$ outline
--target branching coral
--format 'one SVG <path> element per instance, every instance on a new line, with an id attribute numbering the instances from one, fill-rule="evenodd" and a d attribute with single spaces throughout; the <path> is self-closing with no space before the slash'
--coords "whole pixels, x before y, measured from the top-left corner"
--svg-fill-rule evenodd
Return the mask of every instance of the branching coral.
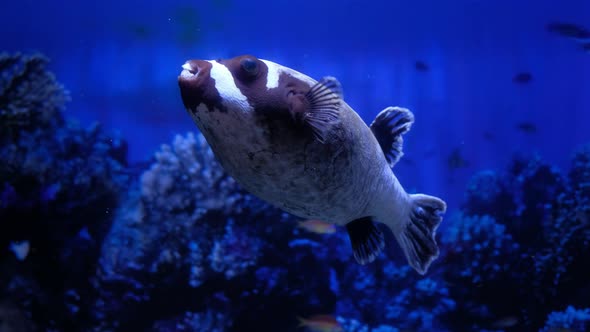
<path id="1" fill-rule="evenodd" d="M 396 258 L 392 257 L 381 257 L 371 266 L 359 266 L 355 264 L 335 265 L 340 285 L 347 285 L 345 290 L 340 293 L 335 312 L 339 316 L 354 320 L 369 324 L 355 327 L 351 326 L 353 331 L 372 331 L 379 328 L 386 329 L 390 326 L 403 330 L 422 331 L 445 331 L 442 319 L 455 309 L 455 301 L 451 298 L 448 286 L 445 282 L 436 278 L 419 278 L 413 270 L 403 262 L 403 257 Z M 391 248 L 393 251 L 398 248 Z"/>
<path id="2" fill-rule="evenodd" d="M 557 169 L 545 163 L 537 156 L 528 158 L 517 155 L 510 166 L 508 172 L 502 173 L 488 170 L 479 172 L 472 177 L 467 186 L 465 201 L 462 210 L 466 215 L 491 216 L 499 223 L 505 225 L 508 231 L 517 242 L 526 241 L 528 245 L 541 245 L 539 237 L 534 237 L 544 219 L 546 205 L 552 202 L 556 196 L 564 191 L 565 185 L 563 177 Z"/>
<path id="3" fill-rule="evenodd" d="M 516 208 L 515 213 L 515 218 L 506 221 L 502 220 L 498 220 L 506 225 L 509 231 L 517 241 L 525 243 L 531 249 L 538 249 L 545 245 L 542 240 L 540 230 L 545 227 L 548 220 L 546 218 L 547 213 L 546 209 L 547 205 L 553 203 L 558 195 L 564 192 L 566 185 L 566 181 L 557 168 L 550 165 L 542 161 L 540 157 L 535 155 L 530 158 L 519 157 L 514 160 L 507 175 L 506 182 L 510 183 L 511 190 L 514 194 L 514 200 Z"/>
<path id="4" fill-rule="evenodd" d="M 4 138 L 14 135 L 19 135 L 23 129 L 27 131 L 61 122 L 63 118 L 61 113 L 69 96 L 62 86 L 56 82 L 54 75 L 46 70 L 48 59 L 39 54 L 26 56 L 19 54 L 10 55 L 3 52 L 0 56 L 0 135 Z"/>
<path id="5" fill-rule="evenodd" d="M 455 322 L 473 329 L 481 329 L 486 327 L 493 318 L 509 314 L 519 314 L 518 301 L 507 301 L 519 288 L 521 280 L 524 276 L 524 267 L 517 263 L 526 258 L 520 249 L 520 245 L 514 241 L 504 225 L 499 223 L 492 216 L 467 216 L 461 213 L 457 213 L 448 219 L 447 227 L 441 238 L 441 245 L 444 249 L 440 260 L 444 262 L 443 278 L 450 286 L 450 296 L 457 302 L 456 310 L 452 315 Z"/>
<path id="6" fill-rule="evenodd" d="M 466 214 L 477 215 L 489 215 L 497 219 L 502 220 L 511 219 L 515 210 L 515 205 L 513 195 L 508 186 L 500 174 L 494 171 L 488 170 L 477 172 L 469 181 L 466 189 L 465 202 L 462 209 Z"/>
<path id="7" fill-rule="evenodd" d="M 337 321 L 339 322 L 342 327 L 343 331 L 348 332 L 399 332 L 400 330 L 398 328 L 384 324 L 377 327 L 372 328 L 368 325 L 364 324 L 356 319 L 352 319 L 341 317 L 337 317 Z"/>
<path id="8" fill-rule="evenodd" d="M 148 331 L 155 332 L 179 332 L 183 331 L 190 332 L 197 331 L 220 332 L 224 332 L 230 329 L 233 321 L 228 317 L 226 315 L 209 310 L 205 312 L 186 312 L 180 317 L 176 319 L 159 321 L 155 322 L 151 329 Z"/>
<path id="9" fill-rule="evenodd" d="M 565 299 L 570 298 L 570 305 L 573 298 L 577 298 L 578 291 L 576 285 L 585 283 L 588 279 L 584 275 L 587 270 L 586 258 L 587 250 L 590 245 L 590 184 L 590 150 L 589 146 L 582 146 L 574 155 L 566 189 L 561 193 L 550 203 L 545 206 L 547 218 L 542 233 L 545 246 L 536 254 L 534 283 L 540 291 L 536 294 L 539 301 L 565 305 L 569 303 Z M 554 297 L 559 293 L 564 302 L 556 302 Z"/>
<path id="10" fill-rule="evenodd" d="M 235 202 L 239 198 L 234 180 L 226 175 L 216 160 L 204 137 L 200 134 L 196 136 L 189 132 L 185 137 L 178 135 L 174 138 L 172 146 L 162 145 L 161 149 L 155 155 L 156 162 L 146 171 L 141 175 L 141 190 L 142 198 L 147 208 L 152 209 L 154 213 L 162 211 L 166 213 L 190 213 L 214 209 L 221 210 L 225 213 L 229 213 Z"/>
<path id="11" fill-rule="evenodd" d="M 590 238 L 588 234 L 590 230 L 590 144 L 587 144 L 577 149 L 572 159 L 572 167 L 569 173 L 570 193 L 571 198 L 575 207 L 576 215 L 571 218 L 576 221 L 578 225 L 582 226 L 584 232 L 586 232 L 586 239 Z"/>
<path id="12" fill-rule="evenodd" d="M 223 272 L 226 278 L 230 279 L 242 273 L 251 267 L 256 265 L 257 258 L 262 247 L 262 241 L 256 238 L 250 237 L 247 232 L 237 229 L 233 226 L 234 222 L 230 219 L 226 227 L 226 231 L 223 237 L 220 241 L 216 241 L 209 257 L 211 267 L 217 272 Z"/>
<path id="13" fill-rule="evenodd" d="M 441 242 L 446 251 L 444 256 L 448 275 L 455 282 L 459 281 L 463 283 L 476 285 L 498 279 L 501 275 L 510 271 L 510 265 L 519 251 L 519 246 L 506 231 L 506 227 L 498 223 L 491 216 L 475 216 L 471 217 L 458 213 L 449 219 L 446 231 L 442 235 Z"/>
<path id="14" fill-rule="evenodd" d="M 54 331 L 82 330 L 95 331 L 191 331 L 296 330 L 297 317 L 332 312 L 346 331 L 387 332 L 399 331 L 532 330 L 552 331 L 556 329 L 587 330 L 590 314 L 585 308 L 589 294 L 586 253 L 590 243 L 590 145 L 577 150 L 567 177 L 537 157 L 516 158 L 506 173 L 483 171 L 470 180 L 462 211 L 440 226 L 441 257 L 424 278 L 408 267 L 389 231 L 384 234 L 388 246 L 374 263 L 362 266 L 354 262 L 347 232 L 341 227 L 329 235 L 312 234 L 296 227 L 295 218 L 242 191 L 233 179 L 225 174 L 202 135 L 177 135 L 171 144 L 161 146 L 149 168 L 129 181 L 125 141 L 105 135 L 98 124 L 85 129 L 64 121 L 61 111 L 68 96 L 45 69 L 45 58 L 1 55 L 0 60 L 0 159 L 0 246 L 5 248 L 23 240 L 32 249 L 20 260 L 6 250 L 0 256 L 0 296 L 18 304 L 41 330 Z"/>
<path id="15" fill-rule="evenodd" d="M 590 229 L 588 225 L 588 194 L 585 183 L 590 183 L 590 149 L 583 147 L 577 151 L 573 159 L 573 165 L 568 177 L 562 176 L 558 169 L 545 163 L 536 155 L 531 158 L 519 157 L 514 160 L 507 173 L 501 177 L 490 173 L 477 175 L 468 192 L 465 214 L 451 222 L 443 237 L 445 248 L 444 259 L 450 263 L 445 274 L 450 282 L 458 277 L 472 276 L 471 282 L 478 286 L 474 288 L 452 287 L 453 296 L 463 300 L 458 308 L 467 312 L 460 317 L 473 317 L 472 326 L 486 326 L 478 323 L 494 316 L 511 315 L 517 317 L 520 325 L 530 329 L 538 328 L 552 306 L 583 303 L 581 289 L 586 282 L 584 261 L 586 248 L 590 242 Z M 513 296 L 510 294 L 520 294 L 516 299 L 509 301 L 501 300 Z M 458 228 L 468 236 L 459 236 Z M 509 212 L 501 210 L 513 206 Z M 489 196 L 487 191 L 495 194 Z M 460 284 L 466 284 L 464 279 Z"/>
<path id="16" fill-rule="evenodd" d="M 3 290 L 10 297 L 23 300 L 18 302 L 35 317 L 39 326 L 54 329 L 64 328 L 79 329 L 72 321 L 82 321 L 86 317 L 91 290 L 88 280 L 93 272 L 101 241 L 110 226 L 112 212 L 117 205 L 120 192 L 127 182 L 126 165 L 126 145 L 124 141 L 105 134 L 98 124 L 85 129 L 63 120 L 62 110 L 68 95 L 45 68 L 47 60 L 41 56 L 1 55 L 0 60 L 0 174 L 0 228 L 0 248 L 5 248 L 16 241 L 25 241 L 30 249 L 19 263 L 3 255 L 0 261 L 0 284 L 10 286 Z M 8 272 L 18 268 L 24 273 L 17 275 Z M 31 285 L 35 285 L 37 291 L 31 293 Z M 74 300 L 70 294 L 77 294 Z"/>
<path id="17" fill-rule="evenodd" d="M 572 306 L 568 306 L 565 311 L 552 312 L 548 315 L 546 323 L 544 328 L 539 331 L 541 332 L 568 331 L 582 332 L 590 330 L 590 308 L 582 309 L 577 309 Z"/>
<path id="18" fill-rule="evenodd" d="M 0 146 L 0 156 L 5 161 L 0 167 L 0 181 L 15 186 L 18 196 L 27 199 L 31 203 L 35 201 L 44 204 L 55 201 L 62 204 L 54 204 L 56 209 L 60 209 L 62 213 L 69 213 L 77 207 L 87 207 L 102 199 L 107 195 L 116 196 L 127 177 L 124 167 L 126 163 L 126 145 L 122 140 L 105 135 L 98 124 L 86 129 L 70 124 L 63 127 L 57 127 L 50 131 L 38 129 L 23 137 L 16 142 Z"/>
<path id="19" fill-rule="evenodd" d="M 418 331 L 440 331 L 444 330 L 443 326 L 440 319 L 455 309 L 456 303 L 450 296 L 448 288 L 443 281 L 427 278 L 416 281 L 412 288 L 403 289 L 386 307 L 386 317 L 388 322 L 395 322 L 395 326 L 402 328 Z"/>
<path id="20" fill-rule="evenodd" d="M 217 271 L 226 270 L 219 267 L 225 263 L 215 257 L 233 247 L 242 247 L 255 252 L 256 245 L 247 242 L 239 243 L 233 227 L 226 217 L 231 212 L 235 202 L 242 197 L 234 181 L 224 173 L 201 135 L 189 134 L 185 137 L 175 136 L 173 147 L 165 145 L 156 154 L 156 162 L 142 174 L 138 188 L 130 192 L 128 200 L 117 213 L 117 221 L 105 243 L 102 265 L 103 277 L 109 279 L 108 274 L 124 274 L 128 271 L 136 273 L 144 270 L 154 273 L 171 268 L 185 269 L 190 275 L 187 279 L 195 286 L 203 282 L 196 277 L 203 274 L 205 267 L 211 266 L 204 260 L 211 259 L 216 263 Z M 238 230 L 244 241 L 249 241 L 247 234 L 243 234 Z"/>
<path id="21" fill-rule="evenodd" d="M 140 307 L 157 292 L 150 290 L 157 285 L 161 289 L 168 289 L 171 295 L 178 291 L 178 296 L 183 296 L 183 292 L 203 292 L 204 285 L 220 279 L 230 280 L 254 268 L 262 249 L 262 242 L 255 234 L 256 229 L 244 228 L 243 223 L 251 224 L 252 213 L 257 213 L 257 208 L 246 208 L 256 201 L 245 197 L 233 180 L 224 173 L 202 135 L 188 134 L 184 136 L 176 136 L 172 146 L 165 145 L 156 153 L 155 162 L 141 176 L 136 188 L 129 193 L 127 200 L 117 212 L 116 220 L 103 246 L 98 284 L 103 290 L 127 284 L 131 293 L 128 297 L 136 303 L 130 306 Z M 118 315 L 118 298 L 111 293 L 105 292 L 100 304 L 111 303 L 104 307 L 109 314 Z M 178 303 L 178 309 L 186 304 Z"/>

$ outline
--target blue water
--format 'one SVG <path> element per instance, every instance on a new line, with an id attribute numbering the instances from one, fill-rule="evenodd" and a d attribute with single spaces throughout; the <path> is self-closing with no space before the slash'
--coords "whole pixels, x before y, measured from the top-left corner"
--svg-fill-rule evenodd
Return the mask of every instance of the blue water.
<path id="1" fill-rule="evenodd" d="M 585 124 L 590 122 L 588 89 L 590 69 L 587 53 L 578 51 L 575 44 L 548 33 L 543 27 L 550 21 L 588 22 L 590 5 L 583 1 L 554 2 L 456 1 L 451 5 L 437 1 L 379 2 L 368 5 L 358 1 L 292 3 L 288 1 L 250 2 L 220 0 L 197 2 L 101 2 L 93 5 L 64 1 L 58 8 L 52 3 L 19 2 L 6 9 L 1 25 L 4 32 L 1 41 L 7 51 L 41 51 L 52 60 L 51 68 L 73 96 L 67 113 L 85 123 L 99 121 L 106 126 L 123 132 L 130 145 L 130 160 L 148 159 L 157 147 L 177 133 L 195 129 L 182 110 L 175 81 L 185 60 L 195 58 L 214 59 L 250 54 L 286 65 L 314 77 L 333 75 L 341 81 L 349 104 L 369 123 L 381 109 L 392 104 L 407 107 L 416 113 L 417 123 L 407 140 L 406 154 L 414 163 L 402 170 L 410 186 L 443 193 L 451 176 L 443 165 L 451 150 L 459 147 L 473 169 L 502 167 L 514 151 L 538 151 L 550 160 L 561 164 L 574 145 L 590 140 Z M 540 131 L 535 135 L 524 135 L 513 127 L 520 121 L 534 122 Z M 532 72 L 533 82 L 525 86 L 514 85 L 511 78 L 520 71 Z M 419 60 L 428 64 L 431 70 L 427 74 L 416 71 L 413 64 Z M 495 136 L 494 142 L 488 142 L 481 135 L 487 131 Z M 434 157 L 424 159 L 424 155 L 433 150 L 437 152 Z M 466 175 L 459 172 L 457 181 L 464 180 Z"/>
<path id="2" fill-rule="evenodd" d="M 31 54 L 38 51 L 51 60 L 47 67 L 71 94 L 71 101 L 67 103 L 63 115 L 85 127 L 99 121 L 105 133 L 128 141 L 127 164 L 139 173 L 120 188 L 122 193 L 130 193 L 162 144 L 171 144 L 175 135 L 198 131 L 182 105 L 177 80 L 182 64 L 188 59 L 217 59 L 249 54 L 290 67 L 317 79 L 330 74 L 342 83 L 345 99 L 368 124 L 386 106 L 405 106 L 414 112 L 417 121 L 405 138 L 403 160 L 396 166 L 395 173 L 408 192 L 423 192 L 444 198 L 449 207 L 439 233 L 443 237 L 454 228 L 445 223 L 461 210 L 480 216 L 479 207 L 469 207 L 467 189 L 471 179 L 485 169 L 505 177 L 516 154 L 533 161 L 536 155 L 564 178 L 568 175 L 574 151 L 590 141 L 590 51 L 581 50 L 581 43 L 546 30 L 548 22 L 575 23 L 590 30 L 590 2 L 582 0 L 554 1 L 459 0 L 451 1 L 248 1 L 226 0 L 202 1 L 113 1 L 87 2 L 64 0 L 57 3 L 25 0 L 2 4 L 0 14 L 0 52 Z M 400 298 L 401 288 L 424 287 L 409 281 L 379 287 L 392 293 L 405 316 L 423 311 L 441 317 L 432 327 L 425 323 L 405 326 L 402 322 L 416 319 L 394 315 L 376 317 L 343 308 L 345 303 L 363 300 L 365 308 L 391 306 L 366 289 L 380 289 L 369 282 L 365 287 L 345 283 L 351 278 L 340 280 L 340 289 L 356 289 L 351 293 L 327 289 L 304 300 L 296 298 L 304 308 L 296 312 L 272 313 L 272 303 L 261 305 L 258 330 L 295 330 L 297 315 L 313 314 L 311 308 L 325 301 L 333 304 L 331 315 L 354 319 L 373 328 L 383 324 L 402 331 L 427 330 L 484 330 L 535 331 L 542 327 L 549 312 L 566 312 L 569 294 L 553 304 L 539 302 L 540 309 L 522 308 L 502 313 L 468 302 L 460 295 L 436 294 L 433 298 L 452 298 L 454 310 L 435 301 Z M 560 195 L 546 188 L 554 185 L 528 172 L 504 181 L 523 181 L 541 187 L 530 195 L 528 203 L 541 211 L 533 217 L 522 216 L 523 207 L 514 207 L 514 214 L 500 203 L 484 211 L 500 220 L 527 254 L 552 255 L 549 239 L 564 239 L 558 227 L 550 228 L 562 218 L 579 219 L 581 232 L 588 232 L 588 213 L 584 193 L 576 193 L 577 204 L 565 218 L 541 208 L 568 205 L 556 199 Z M 26 231 L 7 221 L 23 214 L 1 214 L 0 226 L 9 229 L 1 239 L 6 251 L 0 258 L 3 273 L 25 274 L 39 264 L 22 267 L 15 260 L 8 246 L 15 241 L 40 241 L 65 263 L 64 250 L 74 250 L 76 234 L 85 229 L 82 221 L 60 232 L 59 246 L 28 236 Z M 9 298 L 40 331 L 81 331 L 93 324 L 64 323 L 63 317 L 83 321 L 95 310 L 79 305 L 86 318 L 56 311 L 43 315 L 30 308 L 31 296 L 14 291 L 8 283 L 0 298 Z M 118 302 L 113 311 L 133 315 L 125 330 L 166 331 L 183 330 L 178 323 L 133 322 L 166 306 L 166 296 L 145 291 L 151 300 L 136 300 L 150 304 L 133 310 Z M 506 265 L 506 274 L 495 280 L 494 288 L 504 281 L 528 277 L 510 274 L 513 268 L 496 252 L 501 248 L 479 257 L 481 264 Z M 160 315 L 160 322 L 190 311 L 202 312 L 208 301 L 187 300 Z M 96 231 L 90 251 L 97 257 L 108 251 L 102 241 L 112 235 L 111 219 L 103 231 Z M 230 321 L 247 301 L 226 294 L 230 299 L 225 305 L 224 320 Z M 548 230 L 543 242 L 529 240 L 521 230 L 535 223 Z M 539 290 L 547 283 L 575 283 L 586 270 L 567 270 L 566 280 L 542 279 Z M 272 279 L 270 275 L 283 273 L 279 265 L 266 276 L 254 262 L 244 278 Z M 492 311 L 462 325 L 448 323 L 472 310 Z M 389 260 L 385 259 L 377 266 L 363 272 L 381 279 Z M 438 291 L 458 285 L 439 286 L 448 279 L 441 269 L 432 276 L 439 284 Z M 39 271 L 33 288 L 53 287 Z M 393 244 L 390 255 L 399 267 L 406 263 Z M 50 306 L 63 297 L 47 295 L 37 306 Z M 532 80 L 522 83 L 512 80 L 520 72 L 530 73 Z M 273 234 L 250 234 L 257 242 L 271 241 Z M 225 292 L 213 276 L 203 287 L 221 287 L 215 294 Z M 153 278 L 141 287 L 159 289 L 159 278 Z M 235 323 L 232 331 L 248 331 L 253 325 Z M 346 243 L 342 247 L 348 264 L 355 264 Z M 83 293 L 71 279 L 63 290 L 76 289 L 78 296 Z M 589 235 L 572 247 L 588 248 Z M 274 302 L 289 301 L 289 295 L 270 296 Z M 573 299 L 569 302 L 579 310 L 590 306 Z M 103 203 L 112 211 L 121 209 L 122 203 Z M 589 293 L 589 282 L 581 282 L 575 286 Z M 558 331 L 572 331 L 584 328 L 575 324 Z M 42 223 L 58 223 L 56 214 L 47 212 L 53 218 Z M 535 129 L 528 131 L 518 127 L 524 122 Z M 204 323 L 196 331 L 215 330 Z M 416 67 L 417 60 L 429 67 L 423 71 Z M 318 261 L 336 259 L 328 252 Z M 278 231 L 291 233 L 294 223 Z M 44 219 L 44 210 L 29 218 Z M 511 217 L 526 226 L 511 226 Z M 550 264 L 569 266 L 558 258 Z M 342 241 L 347 241 L 345 230 L 338 231 Z M 532 267 L 523 274 L 542 273 Z M 193 296 L 212 296 L 206 290 Z M 465 216 L 466 222 L 485 223 Z M 321 236 L 312 238 L 323 247 Z M 482 241 L 490 249 L 493 242 Z M 315 293 L 318 287 L 306 285 Z M 574 181 L 563 186 L 576 187 Z"/>

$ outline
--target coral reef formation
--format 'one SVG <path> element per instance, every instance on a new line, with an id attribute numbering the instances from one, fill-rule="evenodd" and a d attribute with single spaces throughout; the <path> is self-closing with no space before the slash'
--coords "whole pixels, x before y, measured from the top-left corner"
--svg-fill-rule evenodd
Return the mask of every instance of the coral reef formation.
<path id="1" fill-rule="evenodd" d="M 66 328 L 70 319 L 84 317 L 89 307 L 85 302 L 90 296 L 89 280 L 93 275 L 102 240 L 110 228 L 112 213 L 118 205 L 118 199 L 128 180 L 126 173 L 126 143 L 118 138 L 105 135 L 98 124 L 86 129 L 64 120 L 62 111 L 68 95 L 46 69 L 47 59 L 38 55 L 27 56 L 2 54 L 0 58 L 1 79 L 0 86 L 0 204 L 0 266 L 0 301 L 6 299 L 26 311 L 39 328 L 49 328 L 54 325 Z M 5 248 L 14 248 L 14 254 Z"/>
<path id="2" fill-rule="evenodd" d="M 49 60 L 40 54 L 27 56 L 16 54 L 12 55 L 4 53 L 0 55 L 0 132 L 3 137 L 14 135 L 18 136 L 41 127 L 45 127 L 60 123 L 64 120 L 61 114 L 69 98 L 69 94 L 56 80 L 53 74 L 44 69 Z"/>
<path id="3" fill-rule="evenodd" d="M 545 327 L 540 332 L 563 331 L 586 331 L 590 330 L 590 308 L 582 309 L 577 309 L 572 306 L 568 306 L 565 311 L 554 312 L 550 313 L 547 319 Z"/>
<path id="4" fill-rule="evenodd" d="M 463 206 L 440 227 L 441 255 L 426 276 L 420 277 L 408 267 L 394 244 L 372 264 L 361 266 L 354 262 L 346 230 L 339 227 L 331 234 L 319 234 L 296 226 L 298 220 L 248 194 L 224 172 L 201 134 L 176 135 L 171 144 L 162 146 L 144 170 L 127 166 L 125 141 L 105 134 L 97 124 L 85 129 L 65 120 L 63 113 L 67 94 L 46 69 L 47 60 L 43 56 L 0 55 L 0 159 L 0 304 L 0 331 L 301 331 L 297 317 L 331 315 L 334 330 L 375 332 L 420 331 L 584 331 L 590 328 L 589 290 L 585 253 L 590 244 L 590 146 L 583 146 L 573 154 L 571 169 L 566 174 L 535 156 L 517 156 L 504 172 L 486 170 L 474 175 L 467 187 Z M 393 244 L 393 236 L 385 231 L 386 241 Z"/>

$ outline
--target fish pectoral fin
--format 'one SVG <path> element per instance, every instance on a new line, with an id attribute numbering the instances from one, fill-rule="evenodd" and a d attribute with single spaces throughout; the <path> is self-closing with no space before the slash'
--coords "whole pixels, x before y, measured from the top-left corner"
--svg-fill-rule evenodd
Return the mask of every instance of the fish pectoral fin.
<path id="1" fill-rule="evenodd" d="M 412 112 L 405 108 L 397 107 L 387 107 L 377 115 L 377 116 L 370 126 L 373 133 L 379 143 L 386 158 L 391 168 L 400 160 L 403 155 L 403 135 L 409 131 L 414 121 L 414 116 Z"/>
<path id="2" fill-rule="evenodd" d="M 328 137 L 330 131 L 339 121 L 342 98 L 342 89 L 340 84 L 336 78 L 332 77 L 325 77 L 310 88 L 310 89 L 305 95 L 308 107 L 303 114 L 303 121 L 310 126 L 316 139 L 321 143 L 325 143 Z"/>
<path id="3" fill-rule="evenodd" d="M 379 254 L 384 249 L 385 243 L 383 234 L 379 229 L 371 217 L 364 217 L 352 221 L 346 224 L 346 227 L 352 246 L 354 257 L 359 264 L 363 265 L 374 261 Z"/>

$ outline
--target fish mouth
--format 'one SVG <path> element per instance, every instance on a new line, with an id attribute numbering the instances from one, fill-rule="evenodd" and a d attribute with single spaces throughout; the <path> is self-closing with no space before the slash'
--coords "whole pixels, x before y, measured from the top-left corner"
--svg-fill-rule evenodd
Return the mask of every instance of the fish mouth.
<path id="1" fill-rule="evenodd" d="M 182 70 L 178 78 L 180 82 L 184 82 L 198 80 L 200 77 L 201 79 L 208 74 L 208 68 L 210 68 L 210 64 L 206 61 L 200 60 L 189 60 L 182 65 Z"/>
<path id="2" fill-rule="evenodd" d="M 196 75 L 198 75 L 199 71 L 198 67 L 196 67 L 196 68 L 190 65 L 188 61 L 187 63 L 186 63 L 182 65 L 182 69 L 183 69 L 180 75 L 181 78 L 186 78 L 188 79 L 193 77 Z"/>
<path id="3" fill-rule="evenodd" d="M 205 102 L 207 92 L 211 89 L 211 85 L 215 86 L 210 77 L 211 64 L 203 60 L 189 60 L 182 65 L 182 70 L 178 78 L 178 82 L 184 106 L 188 109 L 194 110 L 200 103 Z"/>

